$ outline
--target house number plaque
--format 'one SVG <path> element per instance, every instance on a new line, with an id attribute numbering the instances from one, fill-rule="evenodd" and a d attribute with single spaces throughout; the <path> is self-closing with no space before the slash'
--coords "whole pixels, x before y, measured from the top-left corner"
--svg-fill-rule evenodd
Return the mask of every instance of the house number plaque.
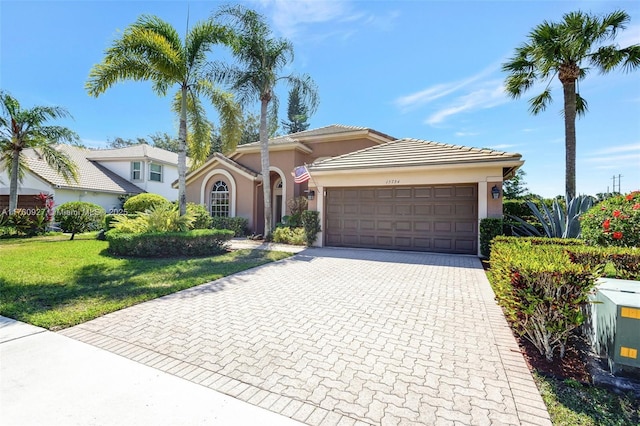
<path id="1" fill-rule="evenodd" d="M 399 184 L 400 182 L 400 180 L 398 179 L 388 179 L 387 181 L 386 179 L 386 184 Z"/>

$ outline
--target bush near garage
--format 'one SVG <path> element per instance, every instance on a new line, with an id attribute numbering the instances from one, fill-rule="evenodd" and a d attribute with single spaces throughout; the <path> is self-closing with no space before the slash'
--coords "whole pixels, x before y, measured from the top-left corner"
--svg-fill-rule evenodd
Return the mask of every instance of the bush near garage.
<path id="1" fill-rule="evenodd" d="M 480 222 L 480 252 L 483 257 L 488 258 L 490 255 L 490 251 L 491 241 L 496 237 L 504 234 L 503 226 L 504 228 L 504 220 L 501 218 L 483 218 Z"/>
<path id="2" fill-rule="evenodd" d="M 626 195 L 615 196 L 605 200 L 588 210 L 581 218 L 582 236 L 588 244 L 602 246 L 633 247 L 640 247 L 640 191 L 634 191 Z"/>
<path id="3" fill-rule="evenodd" d="M 142 233 L 124 233 L 113 230 L 106 233 L 106 238 L 109 243 L 108 253 L 120 256 L 143 257 L 155 258 L 160 257 L 193 256 L 210 256 L 225 252 L 225 243 L 233 237 L 233 231 L 227 230 L 205 230 L 201 229 L 184 232 Z"/>
<path id="4" fill-rule="evenodd" d="M 533 244 L 525 238 L 502 237 L 494 239 L 491 251 L 491 282 L 498 301 L 516 332 L 530 341 L 547 360 L 551 361 L 556 355 L 563 358 L 568 338 L 572 331 L 581 325 L 584 319 L 581 307 L 588 302 L 588 295 L 595 285 L 595 277 L 589 267 L 572 262 L 562 246 L 550 244 Z"/>
<path id="5" fill-rule="evenodd" d="M 294 245 L 305 245 L 306 241 L 305 236 L 305 232 L 304 228 L 300 227 L 296 227 L 280 226 L 275 229 L 272 233 L 270 237 L 271 241 L 275 243 L 289 244 Z"/>

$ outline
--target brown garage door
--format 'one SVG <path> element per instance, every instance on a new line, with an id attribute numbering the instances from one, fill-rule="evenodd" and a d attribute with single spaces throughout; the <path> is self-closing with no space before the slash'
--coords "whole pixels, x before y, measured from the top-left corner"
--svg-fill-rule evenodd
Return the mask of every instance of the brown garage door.
<path id="1" fill-rule="evenodd" d="M 459 184 L 403 187 L 327 188 L 326 193 L 326 223 L 325 242 L 326 246 L 359 247 L 477 254 L 477 184 Z"/>

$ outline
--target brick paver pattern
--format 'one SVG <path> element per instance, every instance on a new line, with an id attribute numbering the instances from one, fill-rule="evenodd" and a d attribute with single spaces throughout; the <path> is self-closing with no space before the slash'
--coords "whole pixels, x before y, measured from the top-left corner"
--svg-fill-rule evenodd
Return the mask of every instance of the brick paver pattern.
<path id="1" fill-rule="evenodd" d="M 63 331 L 64 335 L 75 338 L 311 425 L 396 424 L 452 425 L 550 425 L 549 416 L 500 309 L 497 305 L 479 260 L 475 257 L 387 251 L 313 248 L 281 262 L 270 264 L 123 310 Z"/>

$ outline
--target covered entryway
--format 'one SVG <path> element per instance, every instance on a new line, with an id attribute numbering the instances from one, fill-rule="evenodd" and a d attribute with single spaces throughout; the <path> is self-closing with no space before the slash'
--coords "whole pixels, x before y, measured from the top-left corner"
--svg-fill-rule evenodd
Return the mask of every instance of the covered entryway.
<path id="1" fill-rule="evenodd" d="M 339 247 L 358 247 L 473 254 L 477 254 L 478 226 L 478 194 L 476 182 L 467 184 L 443 185 L 330 188 L 326 188 L 326 216 L 325 245 Z"/>

